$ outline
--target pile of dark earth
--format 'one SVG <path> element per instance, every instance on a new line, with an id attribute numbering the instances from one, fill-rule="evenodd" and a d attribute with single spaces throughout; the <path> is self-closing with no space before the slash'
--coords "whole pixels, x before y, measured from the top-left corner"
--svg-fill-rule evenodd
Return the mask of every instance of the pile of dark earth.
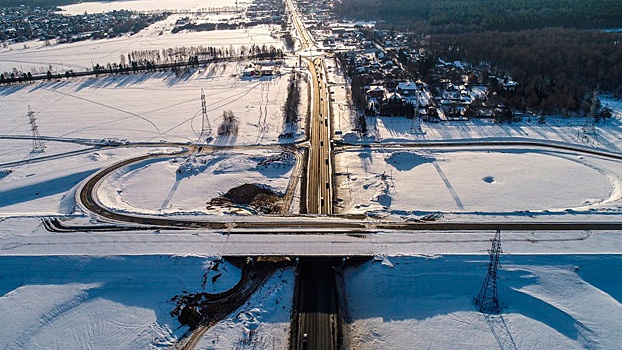
<path id="1" fill-rule="evenodd" d="M 241 205 L 248 206 L 257 211 L 263 214 L 285 214 L 287 209 L 283 199 L 283 195 L 275 192 L 269 188 L 254 184 L 244 184 L 231 189 L 225 194 L 219 197 L 213 199 L 207 204 L 215 206 L 222 206 Z"/>

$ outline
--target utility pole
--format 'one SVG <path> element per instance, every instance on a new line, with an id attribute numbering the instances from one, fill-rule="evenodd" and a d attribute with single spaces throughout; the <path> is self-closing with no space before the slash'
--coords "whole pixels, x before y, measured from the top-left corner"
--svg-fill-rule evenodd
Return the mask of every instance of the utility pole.
<path id="1" fill-rule="evenodd" d="M 43 152 L 45 148 L 45 146 L 38 131 L 38 128 L 36 122 L 35 113 L 28 104 L 28 111 L 27 115 L 29 118 L 29 122 L 33 136 L 33 144 L 32 153 L 36 153 Z"/>
<path id="2" fill-rule="evenodd" d="M 204 91 L 202 88 L 201 93 L 202 117 L 201 134 L 200 134 L 198 142 L 200 142 L 205 136 L 207 142 L 211 133 L 212 128 L 208 118 L 206 103 Z"/>
<path id="3" fill-rule="evenodd" d="M 499 262 L 499 256 L 502 251 L 501 245 L 500 230 L 497 230 L 493 240 L 492 241 L 492 248 L 488 251 L 489 255 L 488 270 L 487 275 L 475 302 L 480 312 L 488 314 L 499 314 L 500 310 L 497 291 L 497 270 L 500 265 Z"/>

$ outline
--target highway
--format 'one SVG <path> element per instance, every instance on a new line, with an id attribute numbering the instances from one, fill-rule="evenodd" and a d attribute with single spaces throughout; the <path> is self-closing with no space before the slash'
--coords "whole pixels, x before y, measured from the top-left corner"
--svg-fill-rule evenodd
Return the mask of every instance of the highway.
<path id="1" fill-rule="evenodd" d="M 307 186 L 306 190 L 307 196 L 307 214 L 313 214 L 328 215 L 332 214 L 333 190 L 332 172 L 331 167 L 333 163 L 331 145 L 331 120 L 329 104 L 329 99 L 323 55 L 319 52 L 311 35 L 304 26 L 297 10 L 291 0 L 286 0 L 292 20 L 301 41 L 301 49 L 299 53 L 316 53 L 316 56 L 302 57 L 307 66 L 311 80 L 312 97 L 311 102 L 311 117 L 307 128 L 310 146 L 307 170 Z"/>
<path id="2" fill-rule="evenodd" d="M 307 178 L 307 213 L 312 214 L 317 214 L 328 215 L 332 214 L 332 195 L 333 191 L 331 169 L 332 161 L 330 124 L 331 125 L 326 91 L 327 87 L 324 77 L 326 77 L 322 57 L 311 60 L 307 58 L 310 73 L 312 78 L 312 111 L 310 123 L 309 138 L 310 145 Z"/>
<path id="3" fill-rule="evenodd" d="M 300 260 L 297 279 L 299 295 L 298 318 L 294 317 L 294 322 L 298 321 L 298 330 L 294 348 L 304 350 L 326 350 L 337 349 L 338 329 L 337 304 L 336 289 L 333 262 L 337 259 L 323 258 L 304 258 Z"/>
<path id="4" fill-rule="evenodd" d="M 330 350 L 337 349 L 337 331 L 338 327 L 335 279 L 331 261 L 321 262 L 303 259 L 299 267 L 297 279 L 297 289 L 300 293 L 298 312 L 294 315 L 292 323 L 297 323 L 298 331 L 295 335 L 298 341 L 291 340 L 292 347 L 304 350 Z M 311 80 L 311 115 L 307 129 L 310 147 L 307 168 L 307 186 L 306 190 L 307 200 L 307 214 L 332 215 L 333 194 L 331 137 L 330 127 L 331 121 L 326 70 L 322 54 L 309 58 L 305 57 Z M 316 47 L 310 34 L 304 26 L 292 0 L 286 0 L 292 20 L 301 39 L 302 49 L 313 52 Z"/>

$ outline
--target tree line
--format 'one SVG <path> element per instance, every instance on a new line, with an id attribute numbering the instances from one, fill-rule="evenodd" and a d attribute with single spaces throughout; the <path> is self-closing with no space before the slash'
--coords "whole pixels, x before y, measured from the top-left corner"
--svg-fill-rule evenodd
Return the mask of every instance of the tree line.
<path id="1" fill-rule="evenodd" d="M 494 78 L 489 85 L 491 92 L 498 92 L 506 103 L 514 107 L 534 109 L 545 113 L 586 112 L 589 108 L 589 100 L 594 90 L 598 88 L 604 92 L 618 94 L 622 93 L 622 33 L 608 33 L 599 31 L 556 28 L 511 32 L 502 32 L 488 31 L 481 33 L 475 33 L 434 35 L 430 37 L 430 49 L 435 56 L 451 60 L 458 60 L 475 63 L 485 70 L 508 74 L 519 83 L 515 91 L 505 91 Z"/>
<path id="2" fill-rule="evenodd" d="M 414 27 L 432 32 L 455 32 L 493 30 L 522 30 L 558 26 L 574 28 L 622 28 L 622 0 L 502 0 L 387 0 L 383 1 L 371 0 L 343 0 L 335 3 L 335 11 L 338 16 L 349 18 L 385 21 L 389 26 Z"/>
<path id="3" fill-rule="evenodd" d="M 109 62 L 103 65 L 96 63 L 90 70 L 79 72 L 68 70 L 63 73 L 48 71 L 44 74 L 33 74 L 29 72 L 23 72 L 15 68 L 8 72 L 0 72 L 0 84 L 13 84 L 26 83 L 35 81 L 105 74 L 119 74 L 169 69 L 178 75 L 181 67 L 193 67 L 216 61 L 243 59 L 278 59 L 283 58 L 284 54 L 282 50 L 270 45 L 253 45 L 249 47 L 243 46 L 237 48 L 232 46 L 219 48 L 198 46 L 169 48 L 160 50 L 136 50 L 119 56 L 119 62 Z"/>

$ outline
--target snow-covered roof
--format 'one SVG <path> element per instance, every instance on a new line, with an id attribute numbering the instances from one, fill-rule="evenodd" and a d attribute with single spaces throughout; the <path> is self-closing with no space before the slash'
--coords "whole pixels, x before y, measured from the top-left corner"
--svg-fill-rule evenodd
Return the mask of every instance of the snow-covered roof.
<path id="1" fill-rule="evenodd" d="M 398 93 L 396 92 L 394 93 L 387 99 L 392 100 L 403 100 L 403 97 Z"/>
<path id="2" fill-rule="evenodd" d="M 416 90 L 417 88 L 417 87 L 416 83 L 410 82 L 399 82 L 397 88 L 397 89 L 402 90 Z"/>

